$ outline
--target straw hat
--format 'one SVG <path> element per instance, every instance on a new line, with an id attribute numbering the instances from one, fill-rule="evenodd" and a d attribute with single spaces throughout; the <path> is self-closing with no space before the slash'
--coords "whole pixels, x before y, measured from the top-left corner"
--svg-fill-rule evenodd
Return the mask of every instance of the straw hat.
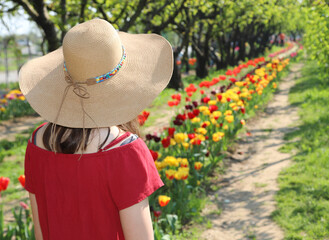
<path id="1" fill-rule="evenodd" d="M 167 85 L 171 77 L 173 69 L 173 61 L 172 48 L 166 39 L 156 34 L 132 34 L 116 31 L 111 24 L 104 20 L 94 19 L 78 25 L 69 30 L 64 38 L 62 47 L 44 56 L 31 60 L 23 66 L 19 74 L 19 83 L 22 92 L 34 110 L 47 120 L 63 126 L 75 128 L 85 128 L 106 127 L 125 123 L 135 118 L 144 109 L 150 105 L 155 98 Z"/>

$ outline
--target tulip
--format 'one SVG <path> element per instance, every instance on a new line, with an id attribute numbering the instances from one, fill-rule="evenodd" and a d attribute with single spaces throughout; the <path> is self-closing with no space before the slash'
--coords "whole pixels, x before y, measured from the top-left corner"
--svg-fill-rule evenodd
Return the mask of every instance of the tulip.
<path id="1" fill-rule="evenodd" d="M 5 191 L 7 188 L 10 181 L 10 179 L 6 177 L 0 177 L 0 192 L 3 191 Z"/>
<path id="2" fill-rule="evenodd" d="M 173 137 L 174 135 L 174 133 L 176 129 L 174 128 L 170 128 L 170 127 L 166 130 L 168 130 L 168 136 Z"/>
<path id="3" fill-rule="evenodd" d="M 209 109 L 212 114 L 213 112 L 218 110 L 218 106 L 216 105 L 211 105 L 210 104 Z"/>
<path id="4" fill-rule="evenodd" d="M 178 180 L 186 180 L 188 178 L 189 172 L 189 168 L 185 167 L 180 167 L 179 169 L 178 167 L 178 170 L 175 174 L 175 179 Z"/>
<path id="5" fill-rule="evenodd" d="M 193 112 L 188 112 L 188 118 L 191 119 L 195 118 L 196 117 Z"/>
<path id="6" fill-rule="evenodd" d="M 153 139 L 153 136 L 150 134 L 146 134 L 145 138 L 146 136 L 146 140 L 150 140 L 149 141 Z"/>
<path id="7" fill-rule="evenodd" d="M 24 189 L 25 187 L 25 175 L 20 175 L 18 178 L 18 179 Z"/>
<path id="8" fill-rule="evenodd" d="M 219 79 L 223 81 L 226 79 L 226 76 L 222 75 L 221 76 L 220 74 Z"/>
<path id="9" fill-rule="evenodd" d="M 193 108 L 193 106 L 191 105 L 185 105 L 185 109 L 188 110 L 192 110 Z"/>
<path id="10" fill-rule="evenodd" d="M 180 120 L 185 121 L 187 117 L 185 114 L 179 114 L 176 116 L 176 120 Z"/>
<path id="11" fill-rule="evenodd" d="M 29 206 L 25 203 L 24 202 L 20 202 L 20 206 L 26 210 L 29 210 Z"/>
<path id="12" fill-rule="evenodd" d="M 187 159 L 185 158 L 181 160 L 180 167 L 185 168 L 187 168 L 189 165 L 189 163 Z"/>
<path id="13" fill-rule="evenodd" d="M 178 119 L 177 119 L 173 121 L 174 125 L 181 126 L 179 125 L 183 125 L 183 121 Z"/>
<path id="14" fill-rule="evenodd" d="M 204 99 L 203 97 L 201 101 L 204 103 L 208 103 L 210 100 L 210 98 L 208 97 L 204 97 Z"/>
<path id="15" fill-rule="evenodd" d="M 189 133 L 191 134 L 188 134 L 188 137 L 190 140 L 195 138 L 197 136 L 193 133 Z"/>
<path id="16" fill-rule="evenodd" d="M 154 161 L 156 161 L 157 160 L 159 155 L 158 152 L 154 151 L 150 149 L 150 152 L 152 156 Z"/>
<path id="17" fill-rule="evenodd" d="M 155 142 L 160 142 L 161 140 L 161 138 L 157 136 L 153 135 L 153 138 Z"/>
<path id="18" fill-rule="evenodd" d="M 166 177 L 168 180 L 173 180 L 176 172 L 175 170 L 170 169 L 165 171 Z"/>
<path id="19" fill-rule="evenodd" d="M 162 213 L 161 211 L 156 211 L 154 210 L 153 212 L 154 216 L 156 219 L 160 217 Z"/>
<path id="20" fill-rule="evenodd" d="M 162 207 L 166 206 L 170 202 L 171 198 L 167 196 L 163 195 L 160 195 L 158 198 L 159 205 Z"/>
<path id="21" fill-rule="evenodd" d="M 197 171 L 200 170 L 203 165 L 201 162 L 195 162 L 194 167 Z"/>
<path id="22" fill-rule="evenodd" d="M 199 109 L 194 109 L 193 112 L 194 115 L 197 116 L 199 115 L 200 111 Z"/>
<path id="23" fill-rule="evenodd" d="M 192 103 L 195 108 L 198 107 L 198 102 L 197 101 L 193 101 Z"/>
<path id="24" fill-rule="evenodd" d="M 161 142 L 164 148 L 166 148 L 170 146 L 170 137 L 167 137 L 163 139 L 162 138 Z"/>

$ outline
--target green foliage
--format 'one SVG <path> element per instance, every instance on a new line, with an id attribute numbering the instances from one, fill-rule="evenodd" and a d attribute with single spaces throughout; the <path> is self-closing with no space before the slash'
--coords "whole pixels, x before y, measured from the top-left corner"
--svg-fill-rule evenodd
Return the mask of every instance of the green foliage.
<path id="1" fill-rule="evenodd" d="M 35 115 L 35 112 L 31 107 L 27 101 L 23 101 L 18 99 L 10 100 L 4 111 L 0 111 L 0 121 L 2 120 L 6 120 L 24 116 L 33 115 Z"/>
<path id="2" fill-rule="evenodd" d="M 307 23 L 305 26 L 305 30 L 304 41 L 307 52 L 311 59 L 316 61 L 320 67 L 323 74 L 323 80 L 328 82 L 329 78 L 329 16 L 329 8 L 328 4 L 323 1 L 318 0 L 313 2 L 306 13 L 307 19 Z"/>
<path id="3" fill-rule="evenodd" d="M 12 223 L 7 226 L 7 228 L 5 227 L 2 204 L 0 204 L 0 239 L 3 240 L 19 239 L 22 240 L 35 240 L 34 231 L 34 226 L 33 228 L 31 213 L 29 209 L 23 209 L 23 207 L 16 208 L 12 210 L 14 217 L 15 220 L 13 224 Z"/>
<path id="4" fill-rule="evenodd" d="M 295 131 L 289 133 L 284 137 L 291 142 L 284 149 L 285 151 L 294 149 L 297 152 L 294 158 L 295 162 L 292 166 L 281 173 L 279 178 L 280 190 L 277 195 L 278 209 L 274 214 L 274 218 L 286 232 L 286 239 L 329 239 L 329 190 L 328 186 L 329 176 L 328 170 L 329 166 L 329 138 L 328 136 L 329 128 L 328 124 L 329 120 L 328 108 L 329 94 L 329 87 L 328 83 L 323 83 L 321 75 L 321 68 L 317 67 L 314 62 L 306 63 L 305 69 L 303 71 L 303 77 L 298 80 L 296 85 L 291 89 L 290 99 L 292 103 L 300 108 L 299 113 L 301 119 L 301 123 Z"/>

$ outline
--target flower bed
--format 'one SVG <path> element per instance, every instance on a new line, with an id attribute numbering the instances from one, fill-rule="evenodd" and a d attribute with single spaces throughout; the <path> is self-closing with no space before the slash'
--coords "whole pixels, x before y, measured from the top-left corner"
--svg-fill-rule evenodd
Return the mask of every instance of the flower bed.
<path id="1" fill-rule="evenodd" d="M 3 120 L 7 120 L 13 118 L 20 117 L 28 115 L 32 115 L 36 113 L 35 112 L 28 103 L 23 95 L 20 90 L 16 89 L 12 89 L 14 90 L 11 90 L 7 93 L 0 96 L 0 121 Z"/>
<path id="2" fill-rule="evenodd" d="M 159 173 L 165 184 L 163 188 L 157 191 L 149 200 L 152 207 L 156 239 L 160 239 L 168 233 L 175 234 L 178 225 L 187 221 L 194 215 L 198 214 L 196 208 L 198 195 L 206 190 L 203 183 L 208 175 L 220 161 L 224 158 L 223 154 L 240 129 L 245 125 L 245 120 L 261 105 L 265 103 L 269 96 L 277 87 L 280 73 L 289 63 L 289 58 L 284 60 L 274 59 L 268 62 L 262 58 L 257 59 L 257 63 L 250 61 L 248 63 L 257 67 L 241 78 L 234 78 L 242 68 L 247 68 L 248 64 L 243 64 L 234 69 L 226 71 L 226 76 L 222 75 L 210 81 L 203 81 L 197 86 L 190 84 L 185 90 L 185 94 L 179 93 L 173 95 L 168 105 L 177 109 L 177 114 L 171 121 L 168 127 L 162 133 L 146 135 L 147 142 Z M 201 99 L 199 99 L 198 90 L 201 94 Z M 227 83 L 218 87 L 220 83 Z"/>

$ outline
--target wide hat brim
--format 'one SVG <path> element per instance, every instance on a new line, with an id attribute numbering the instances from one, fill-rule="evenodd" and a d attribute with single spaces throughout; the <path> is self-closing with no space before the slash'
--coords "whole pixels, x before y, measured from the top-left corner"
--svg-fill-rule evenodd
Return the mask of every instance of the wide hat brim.
<path id="1" fill-rule="evenodd" d="M 63 96 L 67 85 L 63 68 L 64 60 L 62 47 L 44 56 L 32 60 L 23 66 L 19 74 L 19 79 L 20 89 L 34 110 L 42 117 L 48 121 L 55 122 L 57 116 L 56 124 L 73 128 L 86 128 L 107 127 L 126 123 L 137 117 L 139 113 L 149 106 L 156 97 L 167 85 L 171 77 L 173 70 L 173 55 L 171 46 L 165 38 L 155 34 L 131 34 L 123 32 L 119 32 L 119 36 L 127 55 L 125 62 L 119 71 L 111 78 L 103 82 L 94 85 L 86 86 L 90 98 L 86 99 L 82 99 L 73 92 L 71 86 L 63 101 Z M 100 61 L 96 59 L 90 59 L 90 61 Z M 82 103 L 86 113 L 83 112 Z"/>

